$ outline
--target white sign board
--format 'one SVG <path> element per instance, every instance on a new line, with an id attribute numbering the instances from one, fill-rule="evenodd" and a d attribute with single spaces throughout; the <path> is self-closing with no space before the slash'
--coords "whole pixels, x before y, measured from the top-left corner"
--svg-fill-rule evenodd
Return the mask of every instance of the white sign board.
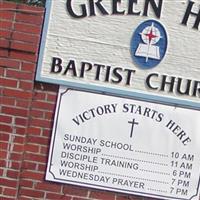
<path id="1" fill-rule="evenodd" d="M 116 0 L 48 0 L 43 35 L 41 43 L 36 80 L 65 85 L 69 87 L 77 88 L 126 96 L 174 105 L 179 105 L 190 108 L 200 108 L 199 100 L 200 96 L 200 42 L 199 38 L 200 34 L 200 0 L 142 0 L 138 1 Z"/>
<path id="2" fill-rule="evenodd" d="M 47 170 L 46 175 L 46 179 L 51 181 L 102 189 L 130 194 L 153 197 L 162 199 L 199 200 L 200 168 L 200 136 L 199 132 L 200 128 L 200 112 L 194 110 L 190 110 L 129 99 L 71 90 L 64 89 L 60 89 L 55 117 Z"/>

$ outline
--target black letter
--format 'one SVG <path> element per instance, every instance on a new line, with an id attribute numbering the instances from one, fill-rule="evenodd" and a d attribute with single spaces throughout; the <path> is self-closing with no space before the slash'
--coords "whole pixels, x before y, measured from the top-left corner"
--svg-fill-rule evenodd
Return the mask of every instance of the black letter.
<path id="1" fill-rule="evenodd" d="M 182 22 L 182 24 L 187 25 L 187 22 L 190 14 L 196 16 L 197 17 L 194 25 L 193 28 L 198 29 L 198 28 L 200 21 L 200 9 L 198 13 L 198 14 L 191 11 L 193 6 L 194 2 L 189 1 L 188 6 L 183 19 Z"/>
<path id="2" fill-rule="evenodd" d="M 90 8 L 90 16 L 96 16 L 95 11 L 95 6 L 93 5 L 97 5 L 96 6 L 103 15 L 108 15 L 109 14 L 106 10 L 101 3 L 102 1 L 103 0 L 99 0 L 95 3 L 94 4 L 94 0 L 90 0 L 89 2 Z"/>
<path id="3" fill-rule="evenodd" d="M 127 69 L 123 70 L 129 72 L 127 74 L 127 78 L 126 85 L 130 85 L 131 78 L 132 72 L 133 74 L 137 71 L 134 70 Z"/>
<path id="4" fill-rule="evenodd" d="M 90 71 L 92 68 L 92 64 L 87 62 L 82 62 L 80 76 L 80 78 L 84 78 L 84 75 L 85 71 Z M 86 66 L 86 65 L 88 65 L 87 69 Z M 85 70 L 85 68 L 86 68 L 86 69 Z"/>
<path id="5" fill-rule="evenodd" d="M 105 65 L 98 64 L 94 64 L 95 67 L 96 65 L 97 69 L 95 79 L 95 80 L 99 80 L 101 73 L 101 69 L 104 69 L 105 67 Z"/>
<path id="6" fill-rule="evenodd" d="M 153 76 L 154 76 L 158 77 L 158 74 L 154 73 L 153 74 L 149 74 L 146 79 L 146 83 L 149 88 L 155 90 L 159 89 L 157 88 L 159 87 L 155 87 L 151 86 L 150 81 L 150 80 L 152 77 Z"/>
<path id="7" fill-rule="evenodd" d="M 182 81 L 182 78 L 178 78 L 177 89 L 177 91 L 178 93 L 184 95 L 182 94 L 187 95 L 189 95 L 189 93 L 191 85 L 191 80 L 188 80 L 187 78 L 187 85 L 185 87 L 185 91 L 183 92 L 181 91 L 181 87 L 182 83 L 181 85 Z"/>
<path id="8" fill-rule="evenodd" d="M 192 96 L 196 97 L 200 97 L 200 81 L 195 81 L 194 84 L 193 92 Z"/>
<path id="9" fill-rule="evenodd" d="M 75 65 L 75 61 L 74 60 L 70 60 L 70 61 L 65 70 L 63 74 L 64 75 L 66 75 L 68 71 L 68 70 L 72 70 L 73 74 L 73 76 L 77 76 L 76 68 Z"/>
<path id="10" fill-rule="evenodd" d="M 145 5 L 144 11 L 143 15 L 146 16 L 147 16 L 147 15 L 149 4 L 150 3 L 154 11 L 157 18 L 160 18 L 162 7 L 163 0 L 159 0 L 159 2 L 158 6 L 156 5 L 155 0 L 146 0 Z"/>
<path id="11" fill-rule="evenodd" d="M 125 11 L 118 11 L 117 9 L 118 3 L 121 3 L 121 0 L 113 0 L 113 13 L 111 14 L 117 14 L 124 15 Z"/>
<path id="12" fill-rule="evenodd" d="M 123 70 L 122 69 L 122 68 L 117 67 L 119 68 L 114 68 L 113 71 L 113 75 L 119 80 L 110 80 L 114 83 L 120 83 L 122 80 L 122 75 L 118 72 Z"/>
<path id="13" fill-rule="evenodd" d="M 62 62 L 62 59 L 61 59 L 57 57 L 53 57 L 53 59 L 51 67 L 51 73 L 60 73 L 62 70 L 62 64 L 61 66 Z"/>
<path id="14" fill-rule="evenodd" d="M 82 12 L 80 15 L 78 15 L 73 11 L 72 7 L 71 3 L 72 5 L 72 0 L 67 0 L 67 5 L 66 3 L 67 9 L 68 11 L 71 16 L 75 18 L 83 18 L 87 16 L 86 6 L 83 4 L 80 5 Z"/>
<path id="15" fill-rule="evenodd" d="M 164 75 L 162 77 L 162 84 L 160 90 L 161 91 L 165 91 L 165 86 L 167 85 L 171 86 L 169 88 L 169 92 L 173 92 L 174 85 L 175 81 L 175 77 L 170 77 L 171 79 L 168 83 L 166 79 L 168 78 L 166 77 L 168 76 Z"/>
<path id="16" fill-rule="evenodd" d="M 105 76 L 105 82 L 109 82 L 110 72 L 111 67 L 109 66 L 107 66 L 106 69 L 106 76 L 105 74 L 106 78 Z"/>
<path id="17" fill-rule="evenodd" d="M 129 0 L 128 10 L 128 14 L 131 15 L 140 15 L 141 12 L 139 10 L 138 12 L 134 11 L 133 6 L 134 2 L 135 3 L 137 4 L 137 0 Z"/>

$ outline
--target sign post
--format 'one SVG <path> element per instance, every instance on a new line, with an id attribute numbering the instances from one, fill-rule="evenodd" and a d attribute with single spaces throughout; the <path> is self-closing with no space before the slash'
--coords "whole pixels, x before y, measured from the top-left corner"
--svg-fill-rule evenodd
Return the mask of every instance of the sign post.
<path id="1" fill-rule="evenodd" d="M 199 111 L 173 107 L 118 97 L 65 89 L 60 89 L 55 117 L 49 158 L 46 179 L 52 181 L 113 191 L 165 199 L 195 200 L 199 200 L 200 167 L 200 134 L 198 134 L 200 127 L 199 121 L 200 117 Z"/>

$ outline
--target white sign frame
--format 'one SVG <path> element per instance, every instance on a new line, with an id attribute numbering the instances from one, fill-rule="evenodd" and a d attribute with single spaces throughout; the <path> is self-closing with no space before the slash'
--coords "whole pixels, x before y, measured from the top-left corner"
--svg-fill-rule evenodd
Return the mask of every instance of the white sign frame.
<path id="1" fill-rule="evenodd" d="M 200 137 L 196 137 L 198 136 L 194 134 L 197 133 L 197 127 L 195 129 L 193 126 L 189 126 L 188 122 L 187 125 L 183 121 L 183 117 L 184 113 L 188 113 L 187 109 L 179 108 L 175 108 L 167 106 L 162 105 L 158 105 L 150 103 L 144 103 L 146 102 L 132 100 L 130 99 L 117 98 L 113 96 L 108 97 L 101 94 L 96 94 L 84 92 L 63 88 L 64 89 L 60 89 L 57 105 L 55 117 L 53 130 L 50 149 L 48 164 L 47 170 L 46 173 L 46 180 L 57 182 L 70 184 L 75 185 L 100 189 L 117 192 L 122 192 L 122 193 L 139 195 L 158 198 L 170 200 L 168 199 L 174 199 L 179 200 L 177 199 L 184 200 L 198 200 L 199 196 L 200 178 L 200 173 L 198 177 L 199 178 L 195 178 L 196 179 L 198 179 L 198 182 L 196 182 L 196 186 L 192 185 L 193 184 L 194 184 L 194 182 L 188 183 L 188 174 L 196 172 L 196 171 L 198 167 L 197 166 L 200 160 L 198 157 L 198 152 L 193 153 L 195 152 L 193 151 L 197 151 L 198 141 Z M 148 177 L 152 177 L 152 179 L 156 179 L 157 176 L 157 180 L 153 180 L 155 181 L 150 183 L 153 185 L 158 184 L 158 187 L 155 188 L 159 188 L 159 184 L 160 184 L 164 187 L 165 186 L 166 188 L 166 185 L 162 185 L 163 184 L 167 184 L 163 182 L 175 177 L 177 180 L 176 181 L 176 185 L 179 180 L 179 179 L 183 181 L 181 184 L 183 184 L 181 192 L 185 193 L 187 189 L 188 185 L 190 189 L 191 185 L 193 186 L 192 187 L 195 192 L 196 190 L 196 194 L 191 195 L 190 198 L 177 197 L 175 194 L 170 196 L 168 195 L 169 196 L 159 195 L 160 191 L 155 192 L 148 192 L 150 193 L 138 191 L 133 189 L 132 190 L 124 189 L 121 185 L 121 187 L 110 187 L 104 183 L 105 184 L 97 184 L 85 182 L 85 184 L 83 180 L 79 180 L 71 178 L 66 178 L 68 177 L 64 175 L 60 176 L 58 171 L 62 168 L 60 164 L 60 160 L 62 159 L 61 155 L 61 151 L 63 151 L 62 147 L 63 143 L 64 140 L 62 138 L 65 133 L 64 129 L 65 130 L 67 130 L 67 134 L 72 129 L 70 128 L 74 126 L 76 128 L 72 128 L 78 135 L 78 129 L 79 131 L 81 130 L 85 130 L 85 123 L 90 123 L 94 120 L 98 121 L 99 122 L 94 122 L 99 124 L 97 125 L 99 126 L 95 125 L 97 131 L 99 128 L 103 130 L 106 130 L 105 127 L 102 129 L 102 126 L 99 125 L 103 122 L 97 120 L 96 118 L 83 122 L 79 121 L 80 125 L 80 130 L 78 128 L 79 124 L 76 123 L 77 119 L 73 121 L 72 118 L 73 117 L 79 114 L 76 109 L 78 107 L 82 109 L 84 112 L 87 106 L 89 110 L 88 103 L 90 107 L 90 104 L 86 101 L 90 102 L 87 97 L 88 94 L 89 96 L 94 95 L 95 100 L 96 99 L 101 98 L 101 101 L 103 98 L 103 102 L 112 102 L 118 103 L 117 100 L 119 99 L 119 102 L 129 102 L 129 101 L 139 105 L 146 106 L 149 108 L 155 109 L 157 111 L 159 110 L 165 114 L 169 114 L 169 116 L 164 115 L 162 123 L 163 123 L 162 126 L 168 124 L 165 122 L 169 122 L 173 117 L 174 123 L 176 120 L 176 123 L 180 125 L 180 126 L 185 125 L 184 130 L 190 130 L 189 133 L 193 141 L 193 143 L 190 143 L 190 139 L 184 142 L 183 141 L 178 141 L 178 140 L 174 134 L 170 135 L 171 130 L 166 130 L 162 129 L 159 131 L 163 130 L 166 134 L 163 134 L 166 136 L 162 136 L 163 138 L 162 137 L 163 142 L 162 143 L 161 139 L 162 138 L 158 139 L 159 143 L 155 143 L 157 146 L 154 150 L 154 153 L 151 152 L 146 155 L 145 151 L 137 151 L 141 153 L 138 158 L 138 162 L 142 162 L 140 161 L 145 158 L 146 160 L 148 157 L 148 163 L 152 163 L 152 166 L 148 165 L 151 166 L 147 169 L 152 170 L 152 176 L 146 176 Z M 167 170 L 171 170 L 169 174 L 168 175 L 168 171 L 162 172 L 158 174 L 155 174 L 155 171 L 163 170 L 166 166 L 166 165 L 162 163 L 165 160 L 170 163 L 173 162 L 173 166 L 175 164 L 177 160 L 173 158 L 173 160 L 170 156 L 170 158 L 166 157 L 166 155 L 169 149 L 168 149 L 170 144 L 172 145 L 173 141 L 174 140 L 175 140 L 176 148 L 173 144 L 173 150 L 169 150 L 176 152 L 180 149 L 179 155 L 185 155 L 187 151 L 187 155 L 194 155 L 195 159 L 197 159 L 191 169 L 191 165 L 192 161 L 188 163 L 188 167 L 189 166 L 188 171 L 182 169 L 184 174 L 180 175 L 181 169 L 179 169 L 182 164 L 180 164 L 185 162 L 181 161 L 184 158 L 181 158 L 181 160 L 178 160 L 179 164 L 179 168 L 177 168 L 177 166 L 170 167 L 172 166 L 168 166 L 170 168 Z M 117 126 L 115 121 L 115 126 L 113 126 L 113 124 L 109 122 L 109 126 L 107 123 L 106 128 L 110 130 L 116 127 L 117 130 L 121 128 L 121 131 L 127 130 L 125 132 L 129 130 L 125 128 L 127 127 L 124 127 L 123 123 L 118 123 L 120 121 L 119 118 L 116 123 L 120 126 Z M 90 131 L 91 129 L 91 124 L 90 126 L 85 133 L 80 133 L 79 132 L 79 136 L 87 137 L 85 135 L 89 134 L 90 137 L 97 137 L 97 135 L 95 135 L 94 127 L 92 128 L 93 132 L 92 133 L 88 133 L 90 128 Z M 139 146 L 141 145 L 144 149 L 148 149 L 149 140 L 148 138 L 146 142 L 144 142 L 144 137 L 141 142 L 138 141 L 133 144 L 137 146 L 139 142 Z M 156 126 L 155 129 L 152 125 L 151 119 L 149 124 L 148 119 L 145 119 L 145 127 L 148 126 L 148 122 L 150 127 L 156 130 L 156 127 L 158 128 L 161 124 L 158 125 L 154 124 Z M 190 114 L 188 115 L 195 117 L 195 116 L 199 118 L 199 114 L 198 111 L 193 110 L 189 110 Z M 83 101 L 84 102 L 80 105 L 75 106 L 76 102 L 76 101 L 80 101 L 83 96 L 84 96 Z M 99 139 L 97 141 L 103 138 L 103 140 L 105 136 L 104 132 L 100 132 L 101 135 L 98 135 Z M 123 142 L 125 141 L 124 139 L 120 138 L 120 134 L 115 134 L 118 139 L 118 141 Z M 143 138 L 142 134 L 144 133 L 144 136 L 146 131 L 143 130 L 138 132 L 142 135 L 137 137 L 141 138 L 139 137 Z M 160 146 L 163 152 L 159 152 L 161 153 L 155 151 L 157 147 Z M 180 187 L 182 186 L 178 185 L 174 186 L 177 192 Z M 193 174 L 191 179 L 190 175 L 190 179 L 194 181 L 193 178 L 198 174 Z M 163 151 L 164 153 L 163 147 L 164 149 L 167 144 L 167 149 L 164 155 Z M 73 159 L 62 158 L 64 159 L 63 160 L 68 160 L 73 162 Z M 125 116 L 125 120 L 128 120 L 130 116 Z M 165 179 L 161 178 L 162 176 L 163 175 L 167 175 Z M 198 124 L 196 123 L 199 120 L 195 118 L 196 122 L 195 121 L 195 126 Z M 130 152 L 126 151 L 125 153 L 126 157 Z M 143 176 L 143 171 L 141 176 L 145 181 L 145 176 Z M 65 96 L 64 95 L 70 95 L 65 97 L 65 102 L 62 98 Z M 182 117 L 182 122 L 177 121 Z M 192 133 L 191 134 L 191 130 L 195 130 L 195 133 Z M 121 116 L 122 113 L 119 113 L 117 117 Z M 179 177 L 178 178 L 176 177 L 178 172 L 179 173 Z M 118 151 L 119 155 L 123 156 L 120 153 L 122 152 Z M 168 137 L 172 137 L 168 142 Z M 105 152 L 109 154 L 109 149 Z M 65 103 L 68 98 L 69 102 Z M 132 139 L 132 138 L 127 140 L 126 141 L 127 142 Z M 113 119 L 114 115 L 112 112 L 112 117 Z M 153 156 L 157 156 L 157 158 L 151 157 Z M 151 147 L 156 146 L 151 144 Z M 173 124 L 171 122 L 171 124 L 168 128 Z M 175 132 L 180 129 L 179 128 L 175 131 Z M 158 134 L 162 133 L 158 131 Z M 192 138 L 193 135 L 196 138 Z M 173 173 L 177 173 L 174 176 Z M 72 101 L 70 99 L 72 96 Z M 158 123 L 154 121 L 153 123 Z M 150 158 L 154 160 L 149 160 Z M 126 126 L 129 126 L 128 123 Z M 183 165 L 187 165 L 185 160 L 186 163 Z M 60 178 L 60 177 L 64 177 L 65 178 Z M 100 100 L 97 102 L 101 102 Z M 71 120 L 71 124 L 70 122 L 69 120 Z M 134 140 L 138 140 L 138 138 L 136 139 Z M 190 148 L 194 148 L 193 150 Z M 192 172 L 190 170 L 194 170 Z M 123 174 L 125 173 L 123 170 Z M 87 173 L 91 173 L 93 172 L 89 172 Z M 118 110 L 118 106 L 117 109 L 115 110 Z M 69 108 L 66 110 L 64 109 Z M 113 97 L 114 101 L 112 99 Z M 71 104 L 69 103 L 71 101 Z M 146 129 L 149 130 L 149 128 Z M 126 176 L 128 176 L 127 173 Z M 95 146 L 96 148 L 96 143 Z M 142 163 L 144 162 L 143 160 Z M 154 165 L 156 164 L 157 166 Z M 69 167 L 68 170 L 70 169 Z M 94 174 L 96 173 L 95 171 Z M 161 182 L 162 179 L 162 184 Z M 197 187 L 196 189 L 194 188 Z"/>

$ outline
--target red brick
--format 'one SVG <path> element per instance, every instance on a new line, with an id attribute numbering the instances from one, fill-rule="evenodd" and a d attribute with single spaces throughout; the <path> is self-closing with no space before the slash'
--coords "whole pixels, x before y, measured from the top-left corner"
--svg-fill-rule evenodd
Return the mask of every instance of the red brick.
<path id="1" fill-rule="evenodd" d="M 6 163 L 5 159 L 3 160 L 0 159 L 0 166 L 5 168 L 6 167 Z"/>
<path id="2" fill-rule="evenodd" d="M 17 179 L 19 176 L 19 171 L 13 170 L 7 170 L 7 177 L 10 178 Z"/>
<path id="3" fill-rule="evenodd" d="M 14 169 L 19 170 L 21 166 L 21 162 L 12 161 L 11 164 L 11 168 Z"/>
<path id="4" fill-rule="evenodd" d="M 11 11 L 5 10 L 6 11 L 2 10 L 1 9 L 0 15 L 0 19 L 4 19 L 12 21 L 14 18 L 15 13 Z"/>
<path id="5" fill-rule="evenodd" d="M 53 193 L 47 193 L 46 199 L 51 200 L 61 199 L 62 200 L 72 200 L 72 198 L 72 197 L 67 196 Z M 74 197 L 73 199 L 74 200 Z"/>
<path id="6" fill-rule="evenodd" d="M 0 122 L 9 123 L 13 122 L 12 121 L 12 117 L 11 116 L 1 115 L 0 113 Z"/>
<path id="7" fill-rule="evenodd" d="M 2 142 L 0 142 L 0 146 L 1 150 L 7 150 L 8 148 L 8 143 Z M 0 166 L 2 167 L 1 164 Z"/>
<path id="8" fill-rule="evenodd" d="M 31 73 L 35 72 L 36 64 L 32 63 L 24 63 L 23 61 L 21 68 L 22 71 L 33 72 Z"/>
<path id="9" fill-rule="evenodd" d="M 3 142 L 0 142 L 0 147 L 1 151 L 7 151 L 9 146 L 11 146 L 6 142 L 7 143 Z M 0 164 L 0 166 L 1 166 L 1 165 Z"/>
<path id="10" fill-rule="evenodd" d="M 38 167 L 38 171 L 45 172 L 46 170 L 46 163 L 45 165 L 39 164 Z"/>
<path id="11" fill-rule="evenodd" d="M 3 200 L 13 200 L 13 197 L 8 198 L 10 197 L 5 197 L 4 195 Z"/>
<path id="12" fill-rule="evenodd" d="M 19 107 L 28 108 L 30 105 L 30 99 L 25 100 L 19 99 L 17 99 L 16 102 L 16 106 Z"/>
<path id="13" fill-rule="evenodd" d="M 2 169 L 0 169 L 0 176 L 4 176 L 3 175 L 4 170 Z M 2 192 L 2 188 L 0 186 L 0 195 Z M 0 163 L 1 164 L 1 161 Z M 0 166 L 1 166 L 2 165 L 0 165 Z"/>
<path id="14" fill-rule="evenodd" d="M 2 195 L 11 196 L 15 197 L 17 193 L 17 189 L 7 188 L 5 188 L 3 193 L 4 194 Z"/>
<path id="15" fill-rule="evenodd" d="M 6 9 L 4 10 L 9 9 L 16 9 L 17 5 L 17 4 L 13 2 L 4 1 L 2 2 L 1 0 L 0 5 L 1 9 Z"/>
<path id="16" fill-rule="evenodd" d="M 51 183 L 52 184 L 46 183 L 37 183 L 35 187 L 35 189 L 39 190 L 48 191 L 59 193 L 61 190 L 61 186 L 57 184 Z"/>
<path id="17" fill-rule="evenodd" d="M 46 100 L 46 94 L 44 92 L 36 91 L 34 93 L 34 99 L 41 100 Z"/>
<path id="18" fill-rule="evenodd" d="M 20 65 L 20 62 L 18 61 L 5 58 L 0 58 L 0 66 L 6 67 L 10 68 L 19 69 Z"/>
<path id="19" fill-rule="evenodd" d="M 131 196 L 131 199 L 134 200 L 157 200 L 154 198 L 144 198 L 146 197 L 142 198 L 144 197 L 135 196 Z"/>
<path id="20" fill-rule="evenodd" d="M 28 196 L 32 197 L 39 198 L 43 199 L 44 195 L 44 192 L 40 191 L 39 191 L 28 189 L 21 188 L 20 192 L 19 190 L 20 195 Z"/>
<path id="21" fill-rule="evenodd" d="M 11 44 L 10 48 L 12 49 L 21 51 L 34 53 L 37 52 L 38 48 L 34 43 L 32 44 L 33 43 L 20 42 L 16 41 L 12 41 Z"/>
<path id="22" fill-rule="evenodd" d="M 4 49 L 0 49 L 0 57 L 8 57 L 8 54 L 9 56 L 8 50 Z"/>
<path id="23" fill-rule="evenodd" d="M 51 129 L 43 129 L 42 134 L 42 136 L 49 137 L 50 137 L 52 132 Z"/>
<path id="24" fill-rule="evenodd" d="M 0 29 L 0 37 L 10 39 L 11 37 L 12 32 L 8 30 L 4 30 Z"/>
<path id="25" fill-rule="evenodd" d="M 63 187 L 63 193 L 69 195 L 83 196 L 87 196 L 88 192 L 89 191 L 85 188 L 83 188 L 67 185 Z"/>
<path id="26" fill-rule="evenodd" d="M 32 136 L 28 136 L 28 142 L 33 144 L 48 145 L 49 143 L 49 139 L 48 138 L 44 138 Z"/>
<path id="27" fill-rule="evenodd" d="M 115 194 L 110 192 L 91 191 L 90 195 L 90 199 L 91 198 L 102 200 L 115 200 Z"/>
<path id="28" fill-rule="evenodd" d="M 37 7 L 24 4 L 18 4 L 18 7 L 17 8 L 22 12 L 24 12 L 27 13 L 25 12 L 32 13 L 39 15 L 43 15 L 44 11 L 44 8 L 42 7 Z"/>
<path id="29" fill-rule="evenodd" d="M 28 119 L 24 118 L 22 118 L 16 117 L 15 120 L 15 124 L 19 126 L 27 126 Z"/>
<path id="30" fill-rule="evenodd" d="M 1 67 L 0 70 L 0 75 L 3 76 L 1 77 L 6 76 L 4 75 L 6 70 L 5 69 Z"/>
<path id="31" fill-rule="evenodd" d="M 4 21 L 0 20 L 0 24 L 1 24 L 0 28 L 3 29 L 11 29 L 13 24 L 13 22 L 11 21 L 6 21 L 2 20 Z"/>
<path id="32" fill-rule="evenodd" d="M 19 127 L 19 124 L 16 124 L 15 126 L 15 130 L 16 134 L 21 135 L 25 135 L 26 131 L 26 127 Z"/>
<path id="33" fill-rule="evenodd" d="M 10 125 L 6 125 L 0 124 L 0 130 L 3 132 L 8 132 L 8 133 L 12 132 L 12 126 Z"/>
<path id="34" fill-rule="evenodd" d="M 0 136 L 0 141 L 9 141 L 9 134 L 1 133 Z"/>
<path id="35" fill-rule="evenodd" d="M 26 61 L 35 62 L 36 64 L 37 59 L 37 55 L 31 53 L 21 52 L 15 51 L 11 51 L 10 54 L 10 58 L 17 59 L 22 61 Z"/>
<path id="36" fill-rule="evenodd" d="M 34 85 L 36 90 L 41 90 L 43 93 L 45 91 L 57 93 L 59 89 L 59 86 L 54 84 L 50 84 L 37 82 L 36 81 L 35 85 Z"/>
<path id="37" fill-rule="evenodd" d="M 43 20 L 42 16 L 33 15 L 29 13 L 17 13 L 16 16 L 15 20 L 18 22 L 22 22 L 30 24 L 41 25 L 43 21 L 42 18 Z"/>
<path id="38" fill-rule="evenodd" d="M 14 140 L 14 144 L 15 143 L 23 144 L 25 140 L 26 139 L 22 136 L 15 136 Z"/>
<path id="39" fill-rule="evenodd" d="M 33 82 L 25 81 L 20 81 L 19 86 L 20 89 L 28 90 L 32 90 L 33 89 L 33 85 L 34 83 Z"/>
<path id="40" fill-rule="evenodd" d="M 32 117 L 43 118 L 44 116 L 44 111 L 33 109 L 35 110 L 31 110 L 30 114 Z"/>
<path id="41" fill-rule="evenodd" d="M 15 105 L 15 99 L 12 97 L 8 97 L 5 96 L 1 97 L 1 104 L 4 105 Z"/>
<path id="42" fill-rule="evenodd" d="M 37 180 L 41 181 L 44 180 L 44 174 L 43 174 L 36 172 L 24 171 L 21 173 L 21 177 L 24 178 L 32 180 Z"/>
<path id="43" fill-rule="evenodd" d="M 43 154 L 47 155 L 49 151 L 49 147 L 41 146 L 41 150 L 40 153 Z"/>
<path id="44" fill-rule="evenodd" d="M 35 170 L 36 170 L 37 165 L 36 164 L 36 163 L 31 162 L 27 161 L 23 161 L 22 168 L 22 169 Z"/>
<path id="45" fill-rule="evenodd" d="M 16 133 L 16 134 L 21 135 L 25 135 L 26 132 L 26 128 L 24 127 L 15 127 Z"/>
<path id="46" fill-rule="evenodd" d="M 53 119 L 54 115 L 54 113 L 52 112 L 45 112 L 45 119 Z M 52 108 L 52 110 L 53 110 L 53 109 Z"/>
<path id="47" fill-rule="evenodd" d="M 20 98 L 24 99 L 28 99 L 32 97 L 32 93 L 30 92 L 17 90 L 11 89 L 6 89 L 6 87 L 3 91 L 3 93 L 5 96 L 12 97 Z"/>
<path id="48" fill-rule="evenodd" d="M 6 159 L 7 155 L 7 151 L 4 151 L 0 150 L 1 159 Z"/>
<path id="49" fill-rule="evenodd" d="M 26 152 L 39 153 L 39 146 L 37 145 L 30 144 L 26 144 L 24 148 L 25 153 Z"/>
<path id="50" fill-rule="evenodd" d="M 7 114 L 14 115 L 15 116 L 19 116 L 26 117 L 28 115 L 28 111 L 26 109 L 22 109 L 21 107 L 21 109 L 17 108 L 15 108 L 3 106 L 2 109 L 2 113 Z"/>
<path id="51" fill-rule="evenodd" d="M 21 41 L 30 43 L 39 44 L 39 39 L 40 41 L 39 35 L 33 35 L 28 33 L 18 32 L 13 32 L 12 37 L 13 40 Z"/>
<path id="52" fill-rule="evenodd" d="M 27 130 L 27 134 L 32 135 L 40 135 L 41 131 L 41 129 L 40 128 L 32 127 L 28 127 Z"/>
<path id="53" fill-rule="evenodd" d="M 26 180 L 20 179 L 19 185 L 25 187 L 32 188 L 33 186 L 33 181 Z"/>
<path id="54" fill-rule="evenodd" d="M 31 125 L 36 127 L 51 128 L 52 126 L 51 121 L 45 120 L 41 119 L 43 120 L 39 119 L 31 119 Z"/>
<path id="55" fill-rule="evenodd" d="M 27 33 L 35 34 L 39 35 L 41 31 L 41 27 L 36 26 L 34 25 L 21 23 L 17 22 L 18 23 L 15 23 L 14 27 L 15 31 Z"/>
<path id="56" fill-rule="evenodd" d="M 17 180 L 12 180 L 4 178 L 1 178 L 1 185 L 4 186 L 16 188 L 17 184 Z"/>
<path id="57" fill-rule="evenodd" d="M 21 161 L 22 159 L 22 154 L 18 153 L 13 153 L 13 151 L 10 155 L 10 160 L 17 161 Z"/>
<path id="58" fill-rule="evenodd" d="M 32 107 L 34 108 L 38 108 L 42 110 L 53 110 L 55 106 L 56 105 L 47 102 L 35 101 L 32 103 Z"/>
<path id="59" fill-rule="evenodd" d="M 20 70 L 16 71 L 18 70 L 8 69 L 6 75 L 8 77 L 10 77 L 22 80 L 32 80 L 34 76 L 34 74 L 33 74 L 29 72 L 30 73 L 19 71 Z"/>
<path id="60" fill-rule="evenodd" d="M 57 98 L 57 93 L 53 94 L 47 94 L 47 100 L 51 102 L 55 103 Z"/>
<path id="61" fill-rule="evenodd" d="M 13 148 L 14 153 L 15 152 L 20 152 L 18 153 L 23 152 L 24 148 L 24 146 L 20 144 L 15 144 Z"/>
<path id="62" fill-rule="evenodd" d="M 16 88 L 17 86 L 17 80 L 4 78 L 0 78 L 1 86 L 7 87 L 11 87 Z"/>
<path id="63" fill-rule="evenodd" d="M 32 200 L 32 198 L 30 197 L 18 197 L 18 199 L 16 200 Z"/>
<path id="64" fill-rule="evenodd" d="M 46 156 L 35 154 L 26 152 L 24 158 L 26 159 L 24 160 L 29 160 L 33 161 L 37 163 L 46 163 L 47 161 L 47 160 Z"/>
<path id="65" fill-rule="evenodd" d="M 124 195 L 117 195 L 116 200 L 143 200 L 143 198 L 135 197 L 136 196 Z"/>
<path id="66" fill-rule="evenodd" d="M 0 48 L 9 48 L 9 40 L 5 39 L 0 39 Z"/>

